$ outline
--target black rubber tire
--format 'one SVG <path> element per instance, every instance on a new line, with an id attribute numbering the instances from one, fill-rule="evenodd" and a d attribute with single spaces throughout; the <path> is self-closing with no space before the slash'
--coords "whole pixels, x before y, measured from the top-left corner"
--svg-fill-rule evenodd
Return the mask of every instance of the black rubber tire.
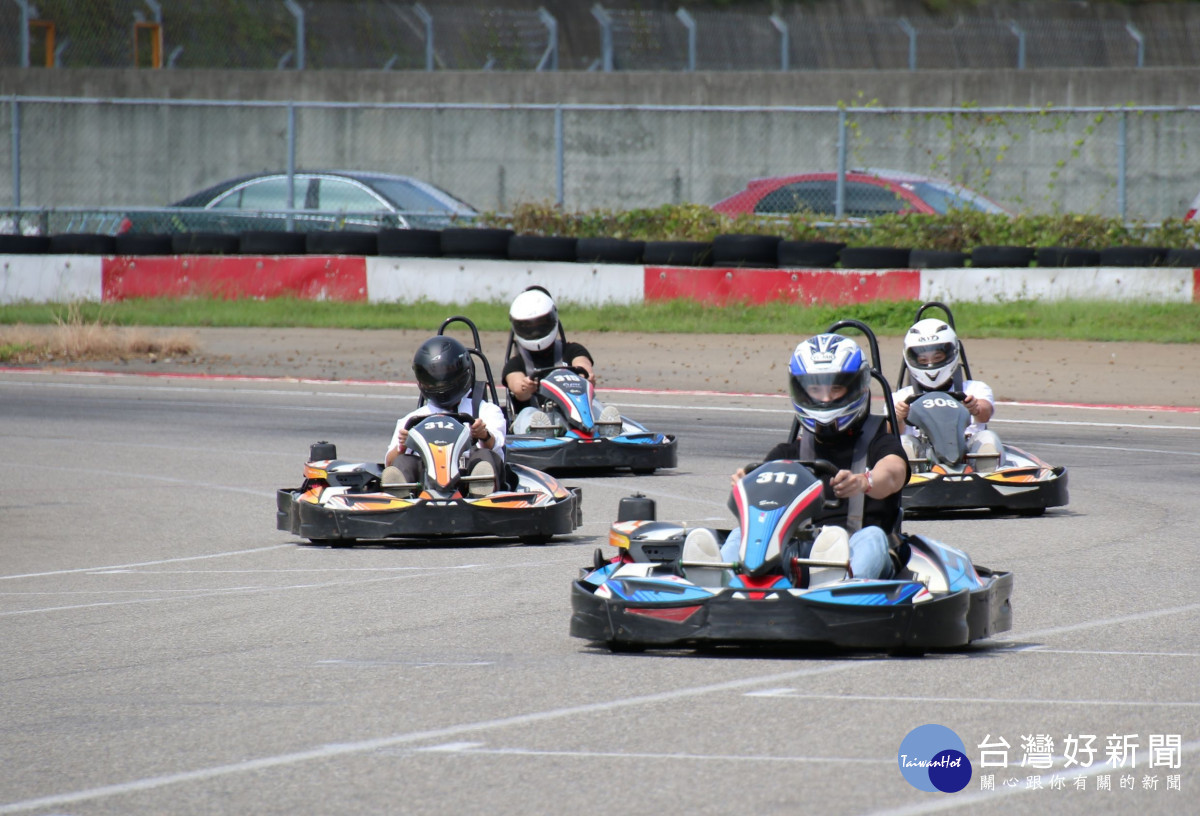
<path id="1" fill-rule="evenodd" d="M 116 246 L 114 236 L 90 233 L 65 233 L 50 235 L 48 253 L 57 254 L 116 255 Z"/>
<path id="2" fill-rule="evenodd" d="M 0 254 L 43 254 L 49 251 L 50 245 L 50 237 L 40 235 L 18 235 L 2 234 L 0 238 Z"/>
<path id="3" fill-rule="evenodd" d="M 564 237 L 513 234 L 508 241 L 507 255 L 510 260 L 556 262 L 576 262 L 577 239 L 573 237 Z"/>
<path id="4" fill-rule="evenodd" d="M 712 244 L 713 266 L 773 268 L 778 266 L 777 248 L 782 239 L 778 236 L 747 234 L 722 234 L 715 237 Z"/>
<path id="5" fill-rule="evenodd" d="M 1067 247 L 1041 247 L 1036 249 L 1036 262 L 1039 267 L 1050 267 L 1054 268 L 1069 267 L 1094 267 L 1100 265 L 1100 252 L 1097 250 Z"/>
<path id="6" fill-rule="evenodd" d="M 910 252 L 909 263 L 912 268 L 921 269 L 959 268 L 964 267 L 969 256 L 966 252 L 949 250 L 914 249 Z"/>
<path id="7" fill-rule="evenodd" d="M 1120 247 L 1111 247 L 1100 250 L 1099 266 L 1111 267 L 1147 267 L 1164 265 L 1168 248 L 1160 247 L 1122 246 Z"/>
<path id="8" fill-rule="evenodd" d="M 843 268 L 852 269 L 902 269 L 909 268 L 910 248 L 881 247 L 847 247 L 840 252 L 840 263 Z"/>
<path id="9" fill-rule="evenodd" d="M 1034 261 L 1036 253 L 1033 248 L 1014 246 L 1004 246 L 987 245 L 974 247 L 971 251 L 971 262 L 973 267 L 980 268 L 1019 268 L 1028 267 Z"/>
<path id="10" fill-rule="evenodd" d="M 116 254 L 124 256 L 169 255 L 174 254 L 172 235 L 168 234 L 142 233 L 129 233 L 115 236 Z"/>
<path id="11" fill-rule="evenodd" d="M 1169 249 L 1164 260 L 1165 265 L 1171 267 L 1200 268 L 1200 249 L 1188 248 L 1183 248 L 1179 249 Z"/>
<path id="12" fill-rule="evenodd" d="M 455 257 L 507 259 L 509 239 L 515 234 L 513 230 L 497 228 L 446 228 L 441 233 L 441 249 L 444 256 Z"/>
<path id="13" fill-rule="evenodd" d="M 404 257 L 438 257 L 442 256 L 441 231 L 428 229 L 402 229 L 390 228 L 379 231 L 377 239 L 377 248 L 379 256 Z"/>
<path id="14" fill-rule="evenodd" d="M 697 241 L 646 241 L 643 254 L 644 263 L 648 265 L 691 266 L 712 266 L 712 243 Z"/>
<path id="15" fill-rule="evenodd" d="M 847 246 L 844 242 L 818 241 L 785 241 L 779 243 L 776 250 L 778 265 L 783 268 L 836 268 L 841 250 Z"/>
<path id="16" fill-rule="evenodd" d="M 305 233 L 278 231 L 247 231 L 240 234 L 239 250 L 242 255 L 306 255 L 307 242 Z"/>
<path id="17" fill-rule="evenodd" d="M 343 231 L 323 231 L 306 232 L 306 248 L 308 254 L 319 255 L 373 256 L 377 254 L 377 235 L 373 232 Z"/>
<path id="18" fill-rule="evenodd" d="M 645 242 L 606 237 L 593 237 L 591 238 L 578 238 L 576 246 L 576 261 L 588 263 L 611 263 L 642 264 Z"/>
<path id="19" fill-rule="evenodd" d="M 238 235 L 234 234 L 207 232 L 185 232 L 172 235 L 172 245 L 174 254 L 186 255 L 203 254 L 238 254 L 240 250 L 240 241 Z"/>

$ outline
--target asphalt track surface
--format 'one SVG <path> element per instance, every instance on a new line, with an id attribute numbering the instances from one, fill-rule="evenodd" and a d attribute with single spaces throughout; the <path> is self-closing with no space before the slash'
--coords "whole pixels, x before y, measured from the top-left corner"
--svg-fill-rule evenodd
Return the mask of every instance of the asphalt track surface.
<path id="1" fill-rule="evenodd" d="M 1014 572 L 1014 629 L 962 651 L 904 659 L 873 654 L 661 653 L 614 655 L 567 636 L 570 582 L 605 540 L 620 497 L 639 491 L 657 500 L 659 518 L 727 523 L 728 472 L 780 439 L 791 418 L 779 396 L 619 390 L 606 397 L 646 425 L 678 434 L 681 467 L 654 475 L 567 479 L 585 487 L 583 528 L 544 547 L 491 540 L 324 549 L 274 530 L 274 490 L 297 485 L 309 443 L 328 438 L 344 458 L 377 459 L 396 416 L 415 402 L 409 385 L 255 379 L 234 380 L 2 371 L 0 377 L 5 483 L 0 499 L 0 814 L 244 814 L 881 813 L 1193 813 L 1200 784 L 1200 547 L 1200 413 L 1004 403 L 992 427 L 1006 440 L 1070 469 L 1071 504 L 1038 518 L 983 516 L 907 522 L 908 527 L 962 547 L 980 564 Z M 961 736 L 975 775 L 960 793 L 923 792 L 908 784 L 898 767 L 898 748 L 911 729 L 936 722 Z M 1065 767 L 1071 737 L 1095 736 L 1093 765 Z M 991 748 L 1007 741 L 1007 763 Z"/>

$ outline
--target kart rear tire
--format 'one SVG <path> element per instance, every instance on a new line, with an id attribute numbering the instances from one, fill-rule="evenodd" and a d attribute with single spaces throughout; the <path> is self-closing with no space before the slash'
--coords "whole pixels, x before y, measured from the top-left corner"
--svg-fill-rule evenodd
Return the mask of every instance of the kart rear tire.
<path id="1" fill-rule="evenodd" d="M 641 644 L 611 641 L 606 644 L 612 654 L 635 654 L 642 653 L 646 650 L 645 646 Z"/>
<path id="2" fill-rule="evenodd" d="M 1024 517 L 1036 517 L 1044 515 L 1046 508 L 1042 507 L 1036 508 L 1028 508 L 1017 511 L 1017 515 Z"/>
<path id="3" fill-rule="evenodd" d="M 522 545 L 535 546 L 543 546 L 549 544 L 551 540 L 551 536 L 545 535 L 529 535 L 525 536 L 519 536 L 519 540 Z"/>
<path id="4" fill-rule="evenodd" d="M 308 540 L 312 546 L 324 546 L 332 548 L 340 548 L 353 546 L 357 540 L 353 538 L 313 538 Z"/>
<path id="5" fill-rule="evenodd" d="M 657 469 L 656 467 L 634 467 L 636 468 L 631 468 L 631 472 L 636 475 L 649 475 L 654 473 Z"/>

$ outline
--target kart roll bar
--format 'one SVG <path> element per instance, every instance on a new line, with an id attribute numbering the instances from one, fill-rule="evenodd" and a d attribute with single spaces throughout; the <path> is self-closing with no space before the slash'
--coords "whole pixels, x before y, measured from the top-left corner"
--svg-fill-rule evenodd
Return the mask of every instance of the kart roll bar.
<path id="1" fill-rule="evenodd" d="M 939 309 L 944 313 L 947 324 L 957 333 L 954 319 L 950 309 L 946 304 L 938 301 L 930 301 L 921 305 L 917 310 L 914 323 L 919 321 L 926 310 L 933 308 Z M 960 337 L 958 343 L 964 379 L 972 379 L 964 347 Z M 900 372 L 897 379 L 897 389 L 902 388 L 909 379 L 907 367 L 902 358 Z"/>
<path id="2" fill-rule="evenodd" d="M 438 328 L 437 335 L 444 335 L 448 326 L 457 323 L 462 323 L 470 329 L 474 345 L 467 349 L 470 355 L 479 359 L 482 364 L 484 375 L 484 397 L 503 410 L 504 404 L 499 401 L 498 394 L 489 362 L 483 352 L 480 335 L 476 326 L 468 317 L 461 315 L 455 315 L 445 319 Z M 474 409 L 478 413 L 478 405 Z"/>

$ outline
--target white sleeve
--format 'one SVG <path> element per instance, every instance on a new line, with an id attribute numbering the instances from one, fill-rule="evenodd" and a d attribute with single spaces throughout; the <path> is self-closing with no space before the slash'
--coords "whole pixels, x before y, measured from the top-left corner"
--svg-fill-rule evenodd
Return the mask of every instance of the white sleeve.
<path id="1" fill-rule="evenodd" d="M 994 406 L 995 402 L 992 389 L 986 382 L 973 380 L 969 380 L 964 383 L 965 393 L 980 400 L 985 400 Z"/>
<path id="2" fill-rule="evenodd" d="M 492 402 L 482 401 L 479 415 L 494 438 L 493 450 L 501 452 L 505 443 L 505 418 L 502 410 Z"/>

